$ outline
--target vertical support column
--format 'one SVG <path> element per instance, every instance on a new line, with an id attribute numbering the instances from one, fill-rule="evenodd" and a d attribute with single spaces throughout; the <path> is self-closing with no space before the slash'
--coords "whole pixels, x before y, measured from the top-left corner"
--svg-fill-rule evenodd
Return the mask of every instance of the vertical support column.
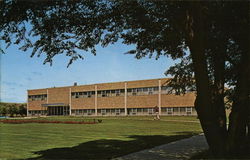
<path id="1" fill-rule="evenodd" d="M 49 98 L 48 89 L 46 90 L 47 94 L 47 103 L 46 101 L 47 105 L 49 101 L 48 102 Z"/>
<path id="2" fill-rule="evenodd" d="M 28 107 L 29 103 L 29 99 L 28 95 L 29 97 L 28 92 L 27 90 L 27 107 L 26 105 L 27 109 L 27 118 L 29 116 L 29 112 Z"/>
<path id="3" fill-rule="evenodd" d="M 71 92 L 71 88 L 69 88 L 69 115 L 71 115 L 71 97 L 72 99 Z"/>
<path id="4" fill-rule="evenodd" d="M 161 80 L 159 80 L 158 83 L 159 83 L 158 88 L 159 86 L 158 93 L 158 103 L 159 111 L 159 115 L 161 115 Z"/>
<path id="5" fill-rule="evenodd" d="M 125 82 L 125 89 L 124 102 L 125 116 L 127 116 L 127 82 Z"/>
<path id="6" fill-rule="evenodd" d="M 97 85 L 95 85 L 95 116 L 97 116 Z"/>
<path id="7" fill-rule="evenodd" d="M 46 89 L 47 99 L 46 103 L 48 104 L 49 102 L 49 93 L 48 89 Z M 49 115 L 49 107 L 47 105 L 46 110 L 47 114 L 45 115 Z"/>

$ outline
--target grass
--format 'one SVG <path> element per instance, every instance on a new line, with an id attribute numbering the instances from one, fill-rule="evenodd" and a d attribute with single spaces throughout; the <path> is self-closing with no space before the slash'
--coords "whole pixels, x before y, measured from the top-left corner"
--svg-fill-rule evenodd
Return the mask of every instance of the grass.
<path id="1" fill-rule="evenodd" d="M 162 121 L 154 121 L 152 117 L 98 117 L 95 119 L 103 119 L 102 123 L 92 125 L 86 124 L 39 124 L 35 123 L 19 124 L 6 124 L 0 123 L 0 159 L 110 159 L 148 148 L 167 143 L 192 136 L 201 132 L 200 123 L 190 122 L 198 120 L 194 117 L 172 117 L 161 117 Z M 46 118 L 39 118 L 39 119 L 71 121 L 80 121 L 84 120 L 86 121 L 94 119 L 94 117 L 48 117 Z"/>

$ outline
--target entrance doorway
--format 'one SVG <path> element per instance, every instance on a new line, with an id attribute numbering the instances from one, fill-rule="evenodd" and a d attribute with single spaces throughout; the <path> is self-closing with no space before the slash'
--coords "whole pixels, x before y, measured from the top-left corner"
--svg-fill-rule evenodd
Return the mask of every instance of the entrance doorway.
<path id="1" fill-rule="evenodd" d="M 52 115 L 69 115 L 69 106 L 48 106 L 47 108 L 47 112 L 49 116 Z"/>

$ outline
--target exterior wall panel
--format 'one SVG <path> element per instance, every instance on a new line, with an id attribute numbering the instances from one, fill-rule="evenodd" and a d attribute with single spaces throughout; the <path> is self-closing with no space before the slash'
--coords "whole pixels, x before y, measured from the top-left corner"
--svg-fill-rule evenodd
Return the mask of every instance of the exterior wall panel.
<path id="1" fill-rule="evenodd" d="M 36 89 L 34 90 L 28 90 L 28 95 L 34 95 L 43 94 L 47 94 L 47 89 Z"/>
<path id="2" fill-rule="evenodd" d="M 115 82 L 113 83 L 108 83 L 96 84 L 97 86 L 97 90 L 107 90 L 120 89 L 124 89 L 124 82 Z"/>
<path id="3" fill-rule="evenodd" d="M 98 104 L 97 102 L 97 107 L 98 109 L 107 108 L 124 108 L 125 104 L 124 103 L 124 96 L 120 96 L 116 97 L 98 97 L 97 100 Z"/>
<path id="4" fill-rule="evenodd" d="M 43 105 L 41 104 L 46 104 L 47 101 L 45 100 L 41 101 L 29 101 L 28 104 L 29 102 L 28 106 L 28 110 L 46 110 L 46 108 L 41 106 Z"/>
<path id="5" fill-rule="evenodd" d="M 184 95 L 162 94 L 161 97 L 161 106 L 164 107 L 179 107 L 194 106 L 195 97 L 194 93 L 188 93 Z"/>
<path id="6" fill-rule="evenodd" d="M 155 80 L 147 80 L 133 81 L 128 81 L 127 84 L 127 88 L 136 88 L 151 87 L 160 85 L 158 83 L 158 79 L 153 79 Z"/>
<path id="7" fill-rule="evenodd" d="M 146 95 L 144 96 L 128 96 L 127 99 L 127 108 L 152 108 L 156 106 L 157 104 L 158 106 L 158 95 Z"/>
<path id="8" fill-rule="evenodd" d="M 95 89 L 95 85 L 81 85 L 79 86 L 72 86 L 71 88 L 71 92 L 79 92 L 90 91 L 94 91 Z"/>
<path id="9" fill-rule="evenodd" d="M 90 97 L 92 98 L 72 98 L 71 101 L 71 109 L 94 109 L 95 107 L 95 101 L 94 97 Z"/>
<path id="10" fill-rule="evenodd" d="M 64 87 L 62 88 L 49 88 L 48 91 L 48 101 L 49 105 L 51 103 L 60 103 L 69 104 L 69 87 Z"/>

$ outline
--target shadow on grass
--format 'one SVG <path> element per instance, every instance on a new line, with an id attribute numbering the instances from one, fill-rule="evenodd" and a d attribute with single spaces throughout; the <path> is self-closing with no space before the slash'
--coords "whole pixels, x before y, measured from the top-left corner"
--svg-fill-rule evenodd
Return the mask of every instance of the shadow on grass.
<path id="1" fill-rule="evenodd" d="M 36 152 L 33 153 L 40 155 L 39 156 L 35 158 L 31 158 L 30 160 L 48 159 L 85 159 L 83 160 L 90 159 L 98 159 L 102 160 L 107 159 L 111 159 L 117 157 L 119 157 L 125 155 L 145 149 L 152 148 L 159 145 L 168 143 L 192 136 L 194 134 L 188 133 L 190 134 L 184 134 L 169 136 L 158 135 L 146 136 L 137 135 L 129 136 L 129 138 L 133 138 L 133 140 L 126 141 L 120 140 L 110 140 L 104 139 L 86 142 L 73 147 L 57 148 L 50 149 Z"/>

